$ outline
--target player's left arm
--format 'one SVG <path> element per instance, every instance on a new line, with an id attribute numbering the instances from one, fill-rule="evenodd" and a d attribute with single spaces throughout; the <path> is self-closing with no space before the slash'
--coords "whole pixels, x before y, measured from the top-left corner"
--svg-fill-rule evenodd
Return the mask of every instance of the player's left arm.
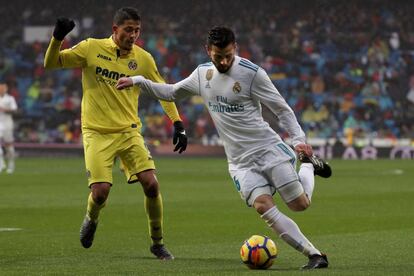
<path id="1" fill-rule="evenodd" d="M 278 117 L 281 125 L 288 133 L 294 147 L 297 152 L 303 152 L 307 155 L 312 155 L 312 147 L 306 143 L 306 136 L 299 124 L 293 111 L 271 81 L 266 72 L 261 68 L 259 68 L 253 81 L 251 90 L 252 96 L 255 99 L 266 105 L 273 114 Z"/>
<path id="2" fill-rule="evenodd" d="M 184 127 L 182 120 L 179 115 L 177 108 L 174 102 L 171 102 L 160 100 L 159 101 L 164 111 L 173 123 L 174 129 L 173 139 L 173 143 L 175 146 L 174 151 L 178 151 L 180 154 L 186 150 L 188 139 Z M 161 76 L 158 71 L 157 67 L 153 58 L 151 57 L 149 60 L 149 64 L 147 74 L 144 76 L 148 79 L 153 81 L 157 83 L 165 83 L 164 79 Z"/>

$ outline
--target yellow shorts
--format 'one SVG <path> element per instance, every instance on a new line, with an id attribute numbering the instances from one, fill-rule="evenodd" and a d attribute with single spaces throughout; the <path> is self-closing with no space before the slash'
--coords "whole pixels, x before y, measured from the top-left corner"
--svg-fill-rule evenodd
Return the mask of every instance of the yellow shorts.
<path id="1" fill-rule="evenodd" d="M 141 134 L 137 131 L 121 133 L 117 133 L 101 134 L 96 132 L 88 131 L 83 133 L 83 138 L 85 162 L 89 186 L 94 183 L 99 182 L 103 182 L 112 183 L 112 169 L 116 157 L 120 157 L 128 183 L 133 183 L 138 181 L 137 174 L 148 169 L 155 169 L 154 162 Z"/>

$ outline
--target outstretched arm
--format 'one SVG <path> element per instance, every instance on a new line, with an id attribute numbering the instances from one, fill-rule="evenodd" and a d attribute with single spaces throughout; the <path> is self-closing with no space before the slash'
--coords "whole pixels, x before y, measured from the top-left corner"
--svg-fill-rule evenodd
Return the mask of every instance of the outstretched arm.
<path id="1" fill-rule="evenodd" d="M 186 97 L 193 95 L 199 95 L 198 74 L 197 68 L 190 76 L 183 80 L 175 84 L 156 83 L 141 76 L 125 77 L 119 79 L 116 87 L 120 90 L 134 85 L 138 85 L 141 89 L 141 90 L 154 98 L 163 100 L 168 101 L 174 101 Z"/>
<path id="2" fill-rule="evenodd" d="M 134 76 L 132 77 L 123 77 L 119 79 L 116 88 L 120 90 L 130 87 L 134 85 L 138 85 L 141 89 L 141 91 L 147 94 L 156 99 L 158 99 L 171 102 L 177 99 L 176 95 L 176 91 L 174 91 L 174 85 L 170 84 L 160 83 L 156 83 L 150 80 L 146 79 L 142 76 Z"/>

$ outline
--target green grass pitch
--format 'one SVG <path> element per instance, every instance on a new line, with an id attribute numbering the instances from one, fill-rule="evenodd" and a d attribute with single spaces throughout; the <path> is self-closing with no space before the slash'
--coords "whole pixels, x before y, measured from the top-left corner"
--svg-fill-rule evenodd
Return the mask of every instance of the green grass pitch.
<path id="1" fill-rule="evenodd" d="M 306 258 L 285 244 L 269 230 L 253 209 L 247 208 L 237 193 L 227 172 L 227 166 L 224 158 L 177 158 L 156 158 L 157 172 L 164 200 L 165 242 L 177 259 L 171 262 L 155 260 L 149 252 L 149 241 L 143 203 L 143 194 L 140 185 L 127 185 L 122 174 L 114 168 L 114 185 L 107 205 L 101 214 L 100 222 L 93 246 L 87 250 L 82 248 L 79 241 L 79 228 L 84 215 L 88 193 L 83 158 L 17 159 L 17 169 L 14 175 L 0 174 L 0 275 L 221 275 L 236 275 L 252 273 L 259 275 L 304 275 L 298 268 L 306 262 Z M 332 164 L 335 173 L 329 181 L 318 177 L 312 207 L 301 213 L 290 212 L 276 196 L 276 203 L 285 213 L 296 221 L 309 239 L 329 256 L 330 269 L 309 273 L 327 275 L 410 275 L 414 274 L 414 168 L 412 160 L 345 161 L 333 160 Z M 253 234 L 269 235 L 276 243 L 279 250 L 278 257 L 269 271 L 250 271 L 240 262 L 239 251 L 242 241 Z M 22 228 L 18 231 L 6 231 L 8 228 Z"/>

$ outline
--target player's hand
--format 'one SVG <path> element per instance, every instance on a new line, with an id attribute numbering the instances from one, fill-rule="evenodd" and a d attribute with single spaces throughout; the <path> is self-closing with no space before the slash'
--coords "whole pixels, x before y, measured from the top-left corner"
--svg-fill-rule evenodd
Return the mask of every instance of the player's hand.
<path id="1" fill-rule="evenodd" d="M 311 145 L 303 143 L 299 144 L 294 147 L 295 150 L 298 154 L 302 152 L 303 154 L 304 152 L 305 156 L 309 157 L 313 155 L 313 150 Z"/>
<path id="2" fill-rule="evenodd" d="M 53 33 L 53 37 L 58 40 L 61 41 L 62 41 L 67 34 L 71 31 L 72 31 L 75 26 L 75 24 L 73 20 L 63 17 L 61 17 L 57 19 Z"/>
<path id="3" fill-rule="evenodd" d="M 180 154 L 186 150 L 188 139 L 186 135 L 184 127 L 182 121 L 177 121 L 175 122 L 174 123 L 174 127 L 173 144 L 175 145 L 174 152 L 178 151 Z"/>
<path id="4" fill-rule="evenodd" d="M 119 90 L 133 86 L 133 82 L 131 78 L 129 77 L 123 77 L 119 79 L 116 85 L 116 88 Z"/>

